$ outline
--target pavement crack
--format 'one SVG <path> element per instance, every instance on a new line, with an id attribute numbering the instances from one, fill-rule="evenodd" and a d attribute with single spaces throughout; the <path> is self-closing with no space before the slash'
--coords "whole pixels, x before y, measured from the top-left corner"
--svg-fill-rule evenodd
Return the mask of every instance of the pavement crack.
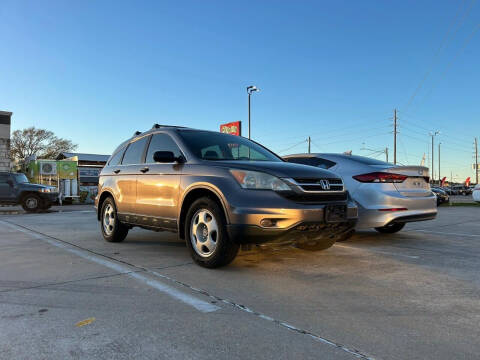
<path id="1" fill-rule="evenodd" d="M 126 275 L 137 272 L 144 272 L 142 269 L 137 271 L 132 271 L 105 275 L 89 277 L 77 279 L 58 282 L 55 282 L 26 287 L 14 288 L 15 289 L 0 290 L 0 294 L 8 293 L 18 291 L 34 289 L 43 288 L 53 286 L 69 284 L 78 282 L 108 278 Z"/>

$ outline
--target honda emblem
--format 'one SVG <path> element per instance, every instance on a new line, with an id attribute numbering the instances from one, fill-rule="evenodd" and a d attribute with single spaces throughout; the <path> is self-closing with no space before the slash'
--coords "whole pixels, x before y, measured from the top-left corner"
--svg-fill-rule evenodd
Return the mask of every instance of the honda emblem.
<path id="1" fill-rule="evenodd" d="M 319 182 L 320 186 L 321 184 L 322 190 L 330 190 L 330 184 L 328 180 L 320 180 Z"/>

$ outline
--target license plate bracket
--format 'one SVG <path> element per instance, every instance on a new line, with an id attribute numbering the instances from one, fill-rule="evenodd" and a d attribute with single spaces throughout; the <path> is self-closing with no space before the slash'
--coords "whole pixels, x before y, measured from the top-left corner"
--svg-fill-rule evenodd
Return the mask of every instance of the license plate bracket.
<path id="1" fill-rule="evenodd" d="M 347 206 L 345 205 L 327 205 L 325 209 L 325 221 L 328 223 L 344 222 L 347 218 Z"/>

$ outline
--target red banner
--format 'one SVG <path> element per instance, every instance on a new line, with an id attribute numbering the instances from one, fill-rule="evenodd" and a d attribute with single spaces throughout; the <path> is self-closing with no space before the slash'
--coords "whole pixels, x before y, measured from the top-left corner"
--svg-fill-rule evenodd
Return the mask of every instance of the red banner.
<path id="1" fill-rule="evenodd" d="M 446 178 L 447 177 L 443 177 L 441 180 L 441 187 L 444 187 L 445 186 Z"/>
<path id="2" fill-rule="evenodd" d="M 238 136 L 241 136 L 241 121 L 235 121 L 237 122 L 232 122 L 225 124 L 221 124 L 220 127 L 220 132 Z"/>

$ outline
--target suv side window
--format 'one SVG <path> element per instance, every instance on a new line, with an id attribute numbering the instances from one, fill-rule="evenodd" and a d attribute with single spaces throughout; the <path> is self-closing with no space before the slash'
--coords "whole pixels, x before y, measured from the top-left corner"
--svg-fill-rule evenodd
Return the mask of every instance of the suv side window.
<path id="1" fill-rule="evenodd" d="M 112 156 L 109 162 L 109 165 L 112 166 L 119 165 L 125 150 L 125 148 L 122 148 L 116 153 Z"/>
<path id="2" fill-rule="evenodd" d="M 146 163 L 155 163 L 153 156 L 156 151 L 169 151 L 173 152 L 174 156 L 178 157 L 182 155 L 180 149 L 174 141 L 169 135 L 162 133 L 158 133 L 153 135 L 150 143 L 146 157 Z"/>
<path id="3" fill-rule="evenodd" d="M 128 148 L 126 150 L 122 161 L 122 165 L 140 164 L 143 163 L 143 156 L 146 144 L 150 136 L 146 136 L 129 144 Z"/>

